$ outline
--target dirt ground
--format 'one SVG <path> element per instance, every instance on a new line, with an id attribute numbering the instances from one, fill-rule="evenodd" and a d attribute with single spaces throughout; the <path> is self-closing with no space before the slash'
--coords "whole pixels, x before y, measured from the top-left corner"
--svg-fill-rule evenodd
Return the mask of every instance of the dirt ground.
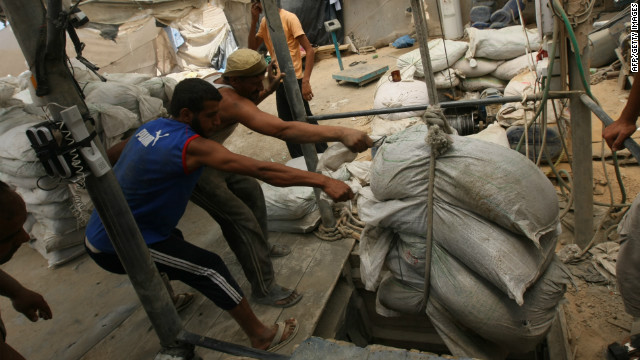
<path id="1" fill-rule="evenodd" d="M 608 285 L 597 285 L 588 283 L 576 277 L 575 281 L 577 288 L 568 290 L 564 306 L 572 350 L 575 359 L 590 360 L 603 359 L 606 346 L 612 342 L 619 341 L 628 336 L 632 320 L 631 316 L 625 313 L 619 293 L 615 283 Z M 310 103 L 313 114 L 325 114 L 369 109 L 372 107 L 376 84 L 372 83 L 362 87 L 352 84 L 339 85 L 330 76 L 340 70 L 336 58 L 317 61 L 312 74 L 311 84 L 314 92 L 314 98 Z M 226 144 L 230 149 L 256 158 L 283 163 L 290 159 L 285 144 L 281 141 L 254 133 L 245 128 L 239 128 Z M 616 79 L 610 79 L 593 86 L 592 91 L 599 100 L 602 107 L 613 119 L 617 118 L 627 100 L 628 91 L 619 89 Z M 398 56 L 414 49 L 381 48 L 374 54 L 360 55 L 354 54 L 343 56 L 343 64 L 347 66 L 356 61 L 367 61 L 367 63 L 394 66 Z M 640 168 L 636 165 L 622 167 L 621 172 L 627 194 L 627 201 L 631 202 L 640 191 Z M 600 161 L 593 162 L 595 200 L 608 203 L 610 199 L 607 180 Z M 324 125 L 338 125 L 370 131 L 367 117 L 357 117 L 344 119 L 321 121 Z M 601 123 L 594 115 L 592 119 L 594 148 L 600 151 L 601 133 Z M 607 171 L 616 202 L 620 202 L 620 194 L 612 164 L 606 164 Z M 272 96 L 260 105 L 263 110 L 275 114 L 275 101 Z M 561 240 L 561 246 L 572 242 L 572 234 L 566 231 Z M 369 152 L 359 155 L 363 159 L 371 158 Z"/>

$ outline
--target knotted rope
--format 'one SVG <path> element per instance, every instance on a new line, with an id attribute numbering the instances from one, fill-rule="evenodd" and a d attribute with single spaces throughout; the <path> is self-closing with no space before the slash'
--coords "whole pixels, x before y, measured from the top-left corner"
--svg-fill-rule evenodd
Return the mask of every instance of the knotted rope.
<path id="1" fill-rule="evenodd" d="M 433 210 L 434 188 L 436 164 L 436 158 L 446 152 L 452 143 L 452 139 L 446 135 L 454 133 L 447 122 L 442 110 L 438 107 L 431 107 L 423 115 L 423 120 L 428 127 L 428 133 L 424 141 L 431 147 L 428 187 L 427 220 L 427 227 L 425 258 L 424 302 L 426 308 L 429 297 L 430 289 L 430 274 L 432 254 L 433 232 Z"/>
<path id="2" fill-rule="evenodd" d="M 360 240 L 360 236 L 364 228 L 365 223 L 355 217 L 351 210 L 350 210 L 345 206 L 340 211 L 335 228 L 328 228 L 320 224 L 318 230 L 314 231 L 314 235 L 324 241 L 336 241 L 344 238 L 351 237 L 357 240 Z"/>

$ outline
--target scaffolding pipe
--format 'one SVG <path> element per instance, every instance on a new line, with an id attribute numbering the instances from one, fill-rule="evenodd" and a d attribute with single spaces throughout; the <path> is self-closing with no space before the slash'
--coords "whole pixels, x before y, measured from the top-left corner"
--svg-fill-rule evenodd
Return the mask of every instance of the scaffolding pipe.
<path id="1" fill-rule="evenodd" d="M 109 172 L 99 178 L 89 175 L 85 181 L 87 189 L 118 255 L 145 310 L 160 340 L 161 345 L 174 351 L 181 349 L 186 358 L 193 354 L 193 346 L 176 341 L 179 333 L 182 329 L 182 323 L 165 286 L 154 264 L 151 260 L 148 249 L 138 229 L 113 172 Z M 56 103 L 62 108 L 76 105 L 83 116 L 89 113 L 69 70 L 64 62 L 64 30 L 58 27 L 65 22 L 58 21 L 62 8 L 60 0 L 48 0 L 48 7 L 50 13 L 47 18 L 43 3 L 39 0 L 8 1 L 0 0 L 0 4 L 5 12 L 31 71 L 36 75 L 45 76 L 51 86 L 49 92 L 43 99 L 48 103 Z M 46 34 L 47 40 L 46 55 L 37 57 L 38 43 Z M 50 111 L 57 122 L 61 119 L 59 112 Z M 93 140 L 102 148 L 97 138 Z M 55 110 L 62 110 L 56 105 Z"/>
<path id="2" fill-rule="evenodd" d="M 580 99 L 580 95 L 575 94 L 570 99 L 572 154 L 571 158 L 573 177 L 573 185 L 572 189 L 574 201 L 575 226 L 574 231 L 574 241 L 582 250 L 587 247 L 594 235 L 593 208 L 593 200 L 592 135 L 591 112 Z M 569 89 L 584 90 L 583 82 L 579 73 L 579 66 L 575 52 L 586 49 L 585 45 L 581 43 L 582 49 L 574 49 L 568 54 L 569 70 Z M 582 67 L 588 69 L 588 54 L 584 50 L 582 58 Z M 587 71 L 587 84 L 589 81 Z"/>
<path id="3" fill-rule="evenodd" d="M 271 39 L 280 70 L 286 75 L 283 84 L 288 102 L 295 120 L 298 121 L 307 122 L 306 114 L 301 93 L 285 36 L 276 0 L 261 0 Z M 330 203 L 320 198 L 321 190 L 314 187 L 314 193 L 320 212 L 322 220 L 322 225 L 326 228 L 333 228 L 337 225 Z M 314 144 L 301 144 L 301 145 L 308 171 L 316 171 L 318 161 L 318 157 Z"/>
<path id="4" fill-rule="evenodd" d="M 308 119 L 315 120 L 323 120 L 363 116 L 386 114 L 426 110 L 431 105 L 424 104 L 418 105 L 378 109 L 329 114 L 309 116 Z M 482 105 L 499 104 L 515 102 L 523 102 L 522 96 L 510 96 L 508 97 L 479 99 L 444 102 L 439 103 L 440 108 L 450 108 L 469 107 Z M 579 95 L 585 93 L 581 91 L 576 92 L 572 91 L 550 91 L 547 99 L 556 99 L 567 98 L 575 94 Z M 542 99 L 542 93 L 531 95 L 526 95 L 525 101 L 538 101 Z"/>
<path id="5" fill-rule="evenodd" d="M 425 75 L 429 104 L 434 105 L 438 105 L 438 99 L 436 86 L 431 63 L 428 44 L 428 30 L 425 15 L 425 11 L 422 0 L 411 0 L 411 6 L 416 32 L 420 46 L 420 51 L 424 74 Z"/>

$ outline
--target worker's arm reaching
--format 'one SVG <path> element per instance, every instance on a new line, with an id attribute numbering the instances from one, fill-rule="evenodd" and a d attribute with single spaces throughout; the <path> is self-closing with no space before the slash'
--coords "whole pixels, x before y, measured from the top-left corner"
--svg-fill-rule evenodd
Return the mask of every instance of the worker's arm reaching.
<path id="1" fill-rule="evenodd" d="M 251 8 L 251 20 L 248 38 L 248 47 L 253 50 L 257 50 L 260 45 L 264 42 L 262 38 L 256 35 L 258 29 L 257 28 L 259 17 L 262 11 L 262 7 L 259 1 L 257 2 L 252 1 Z"/>
<path id="2" fill-rule="evenodd" d="M 46 320 L 52 318 L 52 313 L 50 307 L 41 295 L 24 287 L 16 280 L 8 274 L 1 270 L 0 271 L 0 295 L 10 298 L 15 309 L 15 310 L 25 315 L 30 320 L 34 322 L 41 318 Z"/>
<path id="3" fill-rule="evenodd" d="M 640 73 L 636 73 L 634 79 L 632 87 L 626 104 L 619 118 L 612 124 L 604 128 L 602 135 L 609 146 L 613 151 L 624 149 L 623 142 L 637 130 L 636 122 L 640 113 Z"/>
<path id="4" fill-rule="evenodd" d="M 284 78 L 285 74 L 280 71 L 277 61 L 273 60 L 267 67 L 267 88 L 263 89 L 260 94 L 254 102 L 256 106 L 261 103 L 265 99 L 277 90 L 280 85 L 282 79 Z"/>
<path id="5" fill-rule="evenodd" d="M 290 186 L 308 186 L 320 188 L 335 201 L 345 201 L 353 198 L 353 194 L 349 186 L 345 183 L 314 172 L 305 171 L 293 168 L 277 163 L 260 161 L 230 152 L 220 144 L 199 136 L 190 142 L 186 151 L 186 165 L 188 170 L 194 170 L 202 166 L 208 166 L 220 170 L 254 177 L 275 186 L 283 187 Z"/>
<path id="6" fill-rule="evenodd" d="M 312 100 L 313 96 L 312 87 L 311 89 L 310 80 L 312 71 L 315 61 L 315 52 L 310 42 L 304 33 L 296 38 L 300 44 L 304 49 L 306 53 L 305 58 L 305 66 L 304 73 L 302 81 L 302 89 L 301 89 L 303 98 L 308 101 Z"/>
<path id="7" fill-rule="evenodd" d="M 265 135 L 272 136 L 288 142 L 299 143 L 340 142 L 354 152 L 361 152 L 371 147 L 373 143 L 371 138 L 361 131 L 344 127 L 332 126 L 319 126 L 297 121 L 286 122 L 277 117 L 262 111 L 250 100 L 235 92 L 225 93 L 219 112 L 219 116 L 224 119 L 234 119 L 250 129 Z"/>

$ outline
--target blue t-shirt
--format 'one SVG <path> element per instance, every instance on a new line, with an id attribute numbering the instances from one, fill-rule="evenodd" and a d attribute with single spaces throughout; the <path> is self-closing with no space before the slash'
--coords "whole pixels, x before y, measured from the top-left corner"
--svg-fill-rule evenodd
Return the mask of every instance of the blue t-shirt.
<path id="1" fill-rule="evenodd" d="M 144 239 L 148 245 L 167 239 L 183 215 L 192 192 L 202 171 L 202 167 L 190 173 L 186 169 L 185 157 L 188 144 L 194 139 L 200 136 L 189 126 L 172 119 L 160 118 L 141 126 L 125 147 L 113 170 Z M 86 235 L 90 243 L 100 251 L 111 253 L 115 252 L 98 215 L 94 209 L 86 229 Z"/>

